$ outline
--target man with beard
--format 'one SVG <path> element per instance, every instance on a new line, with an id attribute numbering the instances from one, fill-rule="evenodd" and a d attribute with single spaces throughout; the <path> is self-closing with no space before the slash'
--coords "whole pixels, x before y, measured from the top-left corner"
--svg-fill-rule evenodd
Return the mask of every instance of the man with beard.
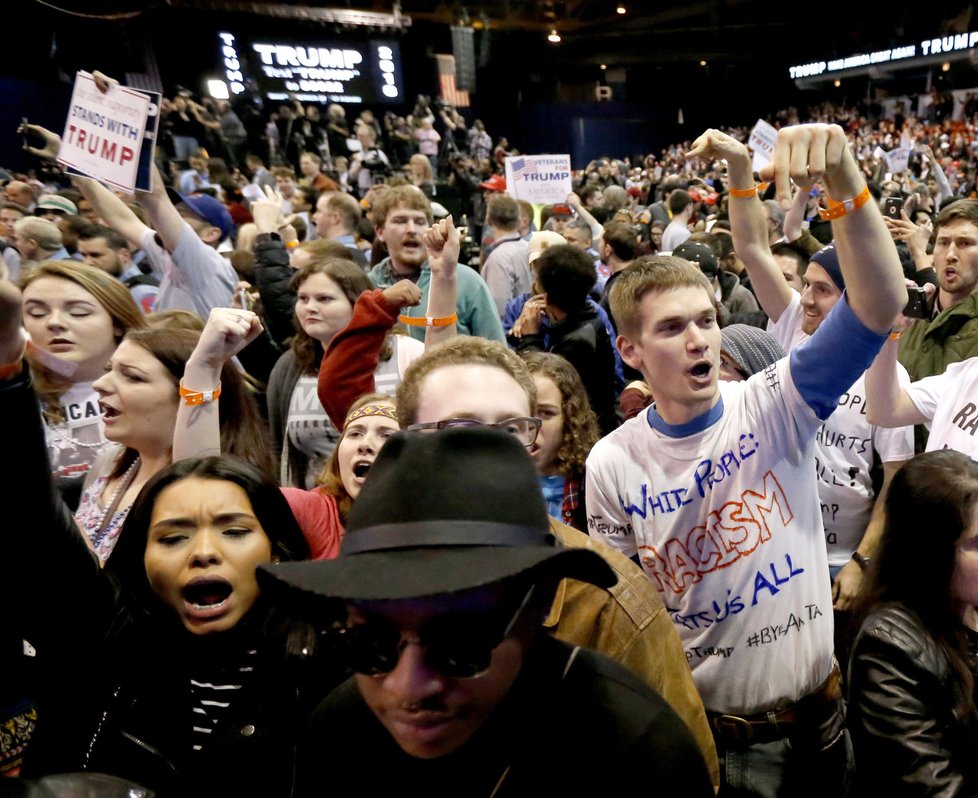
<path id="1" fill-rule="evenodd" d="M 918 321 L 903 333 L 899 341 L 898 359 L 914 381 L 943 373 L 948 365 L 978 355 L 978 228 L 978 200 L 965 200 L 955 202 L 945 207 L 937 217 L 933 257 L 939 288 L 930 317 Z"/>
<path id="2" fill-rule="evenodd" d="M 397 186 L 379 192 L 371 211 L 378 239 L 387 245 L 389 256 L 376 265 L 369 274 L 376 287 L 385 288 L 405 278 L 415 281 L 423 294 L 417 307 L 404 309 L 411 334 L 423 342 L 426 326 L 442 326 L 455 322 L 460 333 L 484 337 L 505 343 L 502 325 L 487 285 L 476 272 L 466 267 L 457 270 L 457 317 L 432 318 L 425 315 L 432 276 L 428 264 L 422 237 L 431 225 L 432 213 L 430 203 L 420 190 L 412 186 Z"/>

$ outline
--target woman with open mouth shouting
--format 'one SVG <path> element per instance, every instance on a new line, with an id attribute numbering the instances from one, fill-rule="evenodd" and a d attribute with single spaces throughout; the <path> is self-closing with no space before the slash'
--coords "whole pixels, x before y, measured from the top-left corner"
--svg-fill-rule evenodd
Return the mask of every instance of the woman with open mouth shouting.
<path id="1" fill-rule="evenodd" d="M 0 577 L 19 628 L 34 647 L 43 692 L 38 701 L 38 731 L 27 752 L 24 775 L 87 770 L 105 772 L 140 783 L 162 796 L 246 795 L 281 796 L 291 795 L 296 736 L 312 708 L 338 680 L 311 627 L 262 596 L 255 570 L 260 563 L 308 557 L 308 546 L 276 484 L 255 468 L 233 458 L 192 459 L 165 466 L 147 481 L 130 511 L 112 558 L 104 570 L 77 531 L 74 520 L 52 486 L 38 405 L 23 358 L 20 293 L 11 284 L 0 281 L 0 413 L 18 422 L 7 426 L 7 452 L 0 480 L 9 514 Z M 118 413 L 116 427 L 132 424 L 129 395 L 121 399 L 114 385 L 101 385 L 103 397 Z M 125 349 L 112 363 L 122 381 L 133 354 Z"/>
<path id="2" fill-rule="evenodd" d="M 111 555 L 130 507 L 141 489 L 154 474 L 170 464 L 177 410 L 185 390 L 181 388 L 186 361 L 196 346 L 200 334 L 186 329 L 151 328 L 129 332 L 108 359 L 101 377 L 92 384 L 98 395 L 106 438 L 118 444 L 103 453 L 89 474 L 75 518 L 103 565 Z M 268 453 L 267 436 L 254 399 L 247 391 L 237 370 L 232 365 L 221 372 L 221 390 L 214 394 L 224 408 L 228 423 L 221 433 L 225 452 L 238 454 L 271 476 L 275 465 Z"/>

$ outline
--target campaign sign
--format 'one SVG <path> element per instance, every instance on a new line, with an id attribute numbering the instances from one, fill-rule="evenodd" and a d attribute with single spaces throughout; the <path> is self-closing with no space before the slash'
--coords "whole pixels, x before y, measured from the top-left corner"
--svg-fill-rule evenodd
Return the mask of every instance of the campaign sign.
<path id="1" fill-rule="evenodd" d="M 912 150 L 903 147 L 899 147 L 885 153 L 885 156 L 889 171 L 895 174 L 899 174 L 903 172 L 908 168 L 909 160 Z"/>
<path id="2" fill-rule="evenodd" d="M 773 157 L 777 130 L 770 124 L 762 120 L 758 120 L 749 137 L 749 145 L 753 151 L 753 160 L 752 167 L 755 172 L 769 164 Z"/>
<path id="3" fill-rule="evenodd" d="M 518 200 L 524 200 L 534 204 L 556 204 L 565 202 L 568 194 L 572 191 L 570 155 L 528 155 L 505 158 L 507 193 Z"/>
<path id="4" fill-rule="evenodd" d="M 91 74 L 79 70 L 77 74 L 57 162 L 129 193 L 134 192 L 149 110 L 150 100 L 145 94 L 120 86 L 113 87 L 105 94 L 99 91 Z"/>

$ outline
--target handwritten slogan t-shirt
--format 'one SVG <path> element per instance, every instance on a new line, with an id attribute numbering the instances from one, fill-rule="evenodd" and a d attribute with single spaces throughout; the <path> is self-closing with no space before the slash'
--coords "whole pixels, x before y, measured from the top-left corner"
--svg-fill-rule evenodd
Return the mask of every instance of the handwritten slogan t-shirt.
<path id="1" fill-rule="evenodd" d="M 891 429 L 871 425 L 867 419 L 865 375 L 861 375 L 840 399 L 838 407 L 816 432 L 815 463 L 829 566 L 842 566 L 850 561 L 852 553 L 860 543 L 870 520 L 875 500 L 872 472 L 875 449 L 881 462 L 906 461 L 914 456 L 913 429 L 907 426 Z M 788 307 L 776 322 L 769 322 L 768 330 L 788 353 L 811 337 L 801 329 L 803 310 L 798 294 L 794 293 Z M 909 377 L 904 367 L 898 366 L 898 374 L 901 385 L 910 385 Z"/>
<path id="2" fill-rule="evenodd" d="M 832 605 L 820 511 L 812 464 L 814 435 L 821 421 L 795 388 L 786 357 L 742 383 L 720 383 L 721 399 L 702 430 L 674 438 L 651 426 L 649 414 L 641 414 L 598 442 L 587 461 L 588 531 L 628 556 L 637 555 L 674 620 L 705 707 L 714 711 L 749 713 L 780 706 L 814 690 L 828 675 L 832 666 Z"/>
<path id="3" fill-rule="evenodd" d="M 926 449 L 930 451 L 949 448 L 963 453 L 978 461 L 978 442 L 976 438 L 978 427 L 978 357 L 949 365 L 942 374 L 925 378 L 911 384 L 906 391 L 920 412 L 930 420 L 930 432 Z"/>

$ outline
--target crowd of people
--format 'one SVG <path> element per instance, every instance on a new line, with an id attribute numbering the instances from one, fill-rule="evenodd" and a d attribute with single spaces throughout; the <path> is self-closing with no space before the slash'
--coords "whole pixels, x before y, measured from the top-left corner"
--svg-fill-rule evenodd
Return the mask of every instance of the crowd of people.
<path id="1" fill-rule="evenodd" d="M 713 129 L 648 157 L 600 158 L 578 171 L 566 202 L 537 207 L 508 195 L 503 166 L 511 147 L 446 105 L 421 97 L 410 116 L 377 118 L 364 109 L 349 128 L 344 107 L 283 106 L 265 117 L 252 105 L 198 103 L 182 89 L 166 106 L 149 190 L 130 197 L 56 167 L 57 133 L 24 123 L 35 172 L 5 175 L 0 213 L 0 408 L 10 421 L 0 489 L 10 510 L 0 571 L 6 622 L 0 645 L 0 790 L 151 789 L 158 795 L 381 795 L 406 786 L 433 795 L 603 794 L 628 787 L 706 796 L 977 795 L 978 557 L 978 199 L 974 195 L 978 116 L 924 118 L 828 104 L 771 115 L 778 131 L 773 158 L 756 173 L 746 128 Z M 907 149 L 907 168 L 893 173 L 887 152 Z M 95 72 L 101 92 L 117 91 L 116 81 Z"/>

